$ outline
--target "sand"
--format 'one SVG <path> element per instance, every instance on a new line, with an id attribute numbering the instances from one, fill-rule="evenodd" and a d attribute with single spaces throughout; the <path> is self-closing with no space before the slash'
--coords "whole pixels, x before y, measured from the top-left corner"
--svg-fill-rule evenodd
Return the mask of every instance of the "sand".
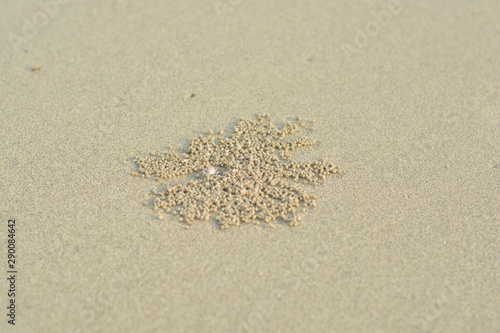
<path id="1" fill-rule="evenodd" d="M 5 2 L 2 6 L 1 121 L 2 244 L 6 244 L 8 219 L 16 219 L 17 283 L 15 332 L 494 332 L 500 330 L 498 268 L 500 172 L 500 4 L 496 1 L 399 1 L 275 1 L 63 1 L 55 8 L 50 0 Z M 279 226 L 273 229 L 247 225 L 222 231 L 200 222 L 186 230 L 176 221 L 155 219 L 151 209 L 142 205 L 153 182 L 131 176 L 131 165 L 122 163 L 130 154 L 186 147 L 189 140 L 207 130 L 232 128 L 239 119 L 268 112 L 276 123 L 295 116 L 318 120 L 311 138 L 320 142 L 316 150 L 296 154 L 302 161 L 325 157 L 342 167 L 343 176 L 329 179 L 310 192 L 318 197 L 317 207 L 305 213 L 300 227 Z M 2 305 L 6 314 L 8 284 L 1 283 Z M 4 314 L 0 332 L 14 331 Z M 6 245 L 1 253 L 6 262 Z"/>
<path id="2" fill-rule="evenodd" d="M 158 212 L 157 218 L 163 221 L 165 214 L 178 217 L 178 221 L 184 224 L 187 229 L 195 222 L 206 222 L 221 230 L 250 223 L 274 229 L 277 223 L 293 226 L 299 226 L 302 220 L 301 214 L 311 207 L 316 207 L 316 197 L 307 193 L 303 185 L 319 185 L 330 176 L 343 174 L 340 167 L 328 161 L 298 162 L 291 157 L 297 150 L 316 147 L 318 142 L 298 135 L 306 130 L 313 131 L 313 121 L 309 122 L 303 121 L 300 117 L 279 126 L 274 125 L 269 114 L 239 121 L 229 135 L 224 136 L 224 130 L 219 130 L 216 135 L 212 129 L 190 141 L 188 150 L 177 152 L 171 146 L 165 153 L 152 152 L 133 159 L 136 170 L 131 175 L 154 180 L 158 183 L 152 191 L 152 199 L 144 201 L 144 206 L 149 206 Z"/>

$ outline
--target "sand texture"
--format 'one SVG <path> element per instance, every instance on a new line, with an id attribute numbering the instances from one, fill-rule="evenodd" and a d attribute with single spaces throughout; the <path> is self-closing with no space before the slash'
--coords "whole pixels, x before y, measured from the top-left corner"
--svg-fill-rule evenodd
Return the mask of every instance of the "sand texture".
<path id="1" fill-rule="evenodd" d="M 55 7 L 52 0 L 4 1 L 0 12 L 2 53 L 1 63 L 1 148 L 0 152 L 2 272 L 0 332 L 500 332 L 499 240 L 500 196 L 500 3 L 494 0 L 462 1 L 216 1 L 62 0 Z M 300 149 L 292 154 L 299 163 L 326 160 L 340 166 L 343 174 L 328 177 L 317 187 L 304 187 L 316 200 L 316 207 L 307 207 L 298 226 L 277 223 L 274 229 L 246 224 L 222 230 L 209 223 L 193 223 L 188 230 L 168 213 L 160 221 L 149 200 L 156 180 L 131 176 L 137 171 L 130 157 L 168 149 L 186 150 L 190 141 L 208 130 L 230 132 L 240 119 L 254 119 L 257 114 L 268 114 L 277 125 L 299 117 L 317 122 L 308 137 L 319 142 L 315 149 Z M 16 219 L 16 328 L 7 323 L 7 219 Z"/>

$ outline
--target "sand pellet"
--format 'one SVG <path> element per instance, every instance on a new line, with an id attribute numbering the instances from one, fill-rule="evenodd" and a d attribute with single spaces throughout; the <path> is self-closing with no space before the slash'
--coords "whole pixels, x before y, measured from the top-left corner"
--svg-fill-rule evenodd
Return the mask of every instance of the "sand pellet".
<path id="1" fill-rule="evenodd" d="M 306 129 L 310 130 L 313 122 L 307 122 L 297 117 L 295 121 L 288 121 L 279 128 L 270 122 L 270 115 L 258 115 L 255 120 L 241 120 L 235 127 L 232 134 L 223 138 L 223 131 L 215 132 L 211 130 L 191 141 L 187 153 L 178 153 L 171 148 L 165 153 L 152 153 L 134 159 L 138 169 L 132 175 L 148 178 L 153 177 L 160 182 L 170 182 L 179 177 L 192 175 L 196 177 L 181 184 L 172 184 L 163 191 L 151 191 L 154 196 L 153 208 L 177 217 L 178 221 L 188 226 L 197 221 L 208 221 L 213 217 L 222 230 L 234 226 L 250 223 L 274 228 L 277 221 L 285 222 L 291 226 L 300 225 L 305 207 L 316 207 L 316 198 L 308 194 L 301 185 L 306 184 L 318 185 L 329 176 L 342 173 L 339 167 L 325 160 L 312 162 L 299 162 L 291 159 L 291 153 L 297 149 L 318 144 L 305 137 L 297 137 L 298 133 Z"/>

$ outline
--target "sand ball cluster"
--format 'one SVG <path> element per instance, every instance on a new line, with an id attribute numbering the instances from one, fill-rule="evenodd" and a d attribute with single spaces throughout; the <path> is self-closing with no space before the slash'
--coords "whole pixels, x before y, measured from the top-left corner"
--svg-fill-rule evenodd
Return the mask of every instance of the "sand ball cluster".
<path id="1" fill-rule="evenodd" d="M 154 153 L 134 159 L 138 170 L 133 174 L 147 178 L 154 177 L 160 182 L 167 182 L 166 190 L 154 191 L 154 209 L 159 211 L 158 218 L 163 219 L 167 213 L 177 217 L 178 221 L 190 226 L 196 221 L 210 221 L 213 217 L 222 230 L 234 226 L 250 223 L 267 226 L 274 228 L 276 222 L 281 221 L 293 226 L 301 224 L 301 216 L 308 208 L 316 205 L 316 198 L 305 191 L 303 184 L 318 185 L 329 176 L 342 173 L 339 167 L 325 160 L 312 162 L 299 162 L 291 159 L 291 153 L 297 149 L 316 145 L 316 141 L 311 141 L 306 137 L 297 137 L 298 133 L 304 130 L 312 130 L 311 123 L 298 118 L 294 121 L 288 121 L 279 128 L 272 124 L 268 114 L 258 116 L 252 120 L 242 120 L 236 125 L 232 134 L 226 137 L 222 131 L 215 133 L 209 131 L 190 142 L 187 153 L 178 153 L 171 148 L 163 153 Z M 182 176 L 191 178 L 182 183 L 168 184 Z"/>

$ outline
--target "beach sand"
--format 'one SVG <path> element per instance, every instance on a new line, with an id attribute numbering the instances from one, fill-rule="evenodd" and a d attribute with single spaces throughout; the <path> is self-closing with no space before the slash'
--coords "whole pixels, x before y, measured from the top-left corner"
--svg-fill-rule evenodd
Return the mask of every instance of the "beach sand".
<path id="1" fill-rule="evenodd" d="M 16 327 L 11 327 L 4 313 L 1 332 L 408 332 L 498 332 L 500 328 L 499 303 L 500 89 L 500 5 L 498 1 L 275 1 L 59 1 L 9 1 L 2 5 L 1 117 L 2 253 L 6 273 L 8 219 L 16 220 Z M 209 223 L 196 223 L 188 230 L 172 219 L 158 220 L 151 208 L 142 205 L 155 181 L 130 176 L 135 169 L 128 159 L 131 154 L 163 151 L 167 145 L 184 150 L 188 141 L 207 130 L 231 129 L 240 118 L 248 119 L 267 112 L 277 124 L 297 116 L 318 121 L 311 138 L 320 141 L 319 148 L 296 153 L 297 160 L 327 159 L 341 167 L 344 174 L 307 191 L 318 196 L 317 207 L 305 213 L 300 227 L 278 226 L 274 229 L 246 225 L 221 231 Z M 7 313 L 7 286 L 5 277 L 1 286 L 3 312 Z"/>

